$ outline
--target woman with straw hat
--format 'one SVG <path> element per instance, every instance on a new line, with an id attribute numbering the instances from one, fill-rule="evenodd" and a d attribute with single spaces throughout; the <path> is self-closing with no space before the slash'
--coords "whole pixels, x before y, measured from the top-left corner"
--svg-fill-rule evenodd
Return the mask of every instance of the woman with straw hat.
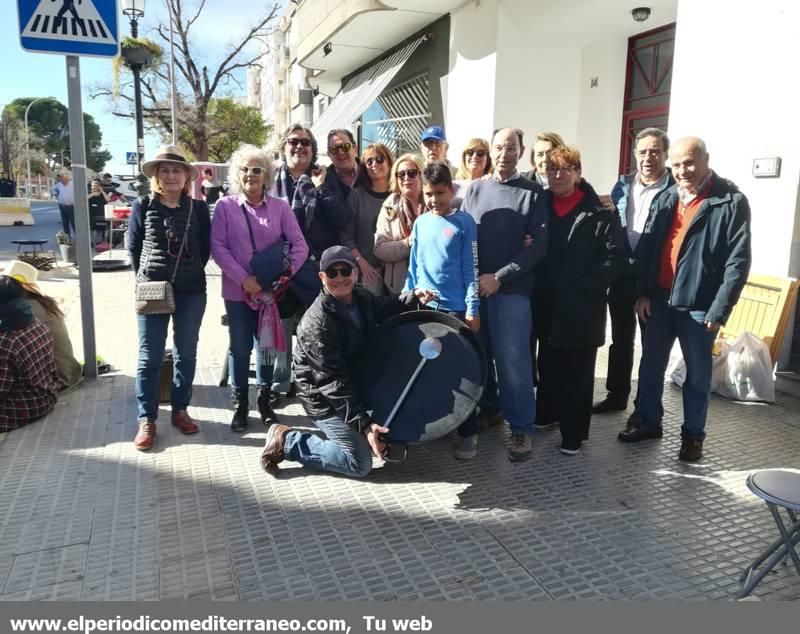
<path id="1" fill-rule="evenodd" d="M 172 319 L 174 369 L 171 394 L 171 423 L 186 435 L 196 433 L 199 429 L 187 412 L 192 393 L 199 331 L 206 305 L 206 281 L 204 269 L 210 255 L 210 217 L 207 203 L 190 197 L 191 181 L 197 178 L 197 171 L 186 159 L 182 150 L 173 144 L 162 147 L 154 158 L 142 164 L 142 173 L 150 179 L 151 194 L 133 202 L 128 231 L 129 252 L 138 283 L 171 281 L 175 298 L 175 311 L 171 314 L 138 314 L 139 356 L 136 379 L 139 425 L 134 444 L 138 450 L 149 450 L 154 444 L 158 411 L 159 374 L 163 361 L 168 325 Z"/>

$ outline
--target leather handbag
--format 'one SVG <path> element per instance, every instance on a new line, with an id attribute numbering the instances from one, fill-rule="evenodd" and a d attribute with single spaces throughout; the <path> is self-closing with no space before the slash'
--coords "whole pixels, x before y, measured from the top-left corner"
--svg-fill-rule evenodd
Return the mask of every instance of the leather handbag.
<path id="1" fill-rule="evenodd" d="M 141 315 L 164 314 L 173 314 L 176 308 L 174 290 L 173 286 L 191 226 L 193 202 L 190 198 L 190 207 L 184 234 L 171 277 L 169 281 L 137 282 L 135 290 L 135 305 L 136 313 Z"/>

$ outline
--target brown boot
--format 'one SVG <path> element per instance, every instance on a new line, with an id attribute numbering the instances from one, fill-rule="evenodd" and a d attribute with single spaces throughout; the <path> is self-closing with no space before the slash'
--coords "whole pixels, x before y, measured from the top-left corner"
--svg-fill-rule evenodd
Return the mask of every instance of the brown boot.
<path id="1" fill-rule="evenodd" d="M 276 474 L 278 469 L 278 464 L 284 460 L 284 443 L 286 435 L 291 430 L 288 426 L 280 424 L 274 424 L 269 427 L 267 432 L 264 449 L 261 456 L 261 466 L 266 473 Z"/>
<path id="2" fill-rule="evenodd" d="M 137 434 L 134 439 L 134 445 L 136 449 L 143 451 L 151 449 L 154 443 L 156 432 L 156 424 L 154 420 L 146 419 L 141 419 L 139 422 L 139 428 Z"/>

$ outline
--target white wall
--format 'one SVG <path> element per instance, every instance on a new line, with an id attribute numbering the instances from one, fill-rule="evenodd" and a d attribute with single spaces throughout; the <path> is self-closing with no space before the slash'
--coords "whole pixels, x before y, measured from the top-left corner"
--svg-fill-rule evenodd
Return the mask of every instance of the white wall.
<path id="1" fill-rule="evenodd" d="M 797 84 L 797 69 L 800 64 L 800 39 L 798 35 L 800 4 L 795 0 L 725 0 L 680 0 L 670 116 L 670 135 L 673 139 L 688 135 L 698 135 L 707 142 L 713 169 L 736 183 L 749 199 L 753 217 L 753 272 L 782 276 L 800 274 L 800 224 L 798 220 L 798 184 L 800 180 L 800 95 Z M 752 177 L 752 159 L 773 156 L 782 157 L 781 178 L 759 179 Z"/>
<path id="2" fill-rule="evenodd" d="M 554 131 L 562 135 L 568 143 L 576 145 L 582 152 L 585 177 L 601 192 L 609 190 L 617 178 L 626 64 L 627 40 L 631 36 L 675 21 L 677 0 L 653 0 L 644 4 L 652 8 L 651 18 L 641 23 L 633 21 L 630 11 L 637 4 L 624 0 L 573 0 L 568 3 L 554 3 L 541 0 L 501 0 L 498 4 L 498 24 L 496 40 L 498 44 L 495 126 L 510 125 L 522 128 L 526 133 L 526 145 L 540 131 Z M 598 77 L 598 87 L 590 88 L 591 77 Z"/>
<path id="3" fill-rule="evenodd" d="M 448 158 L 456 165 L 460 163 L 460 156 L 468 140 L 476 136 L 487 138 L 491 136 L 495 119 L 495 98 L 497 31 L 497 0 L 484 0 L 478 3 L 468 3 L 451 13 L 449 71 L 446 81 L 441 82 L 447 136 L 449 143 Z"/>
<path id="4" fill-rule="evenodd" d="M 624 104 L 625 76 L 624 70 L 627 57 L 627 37 L 613 37 L 584 47 L 582 51 L 576 143 L 581 150 L 585 176 L 597 189 L 599 193 L 608 193 L 618 178 L 619 169 L 620 141 L 622 130 L 622 115 Z M 597 78 L 597 85 L 593 88 L 591 84 L 593 78 Z"/>

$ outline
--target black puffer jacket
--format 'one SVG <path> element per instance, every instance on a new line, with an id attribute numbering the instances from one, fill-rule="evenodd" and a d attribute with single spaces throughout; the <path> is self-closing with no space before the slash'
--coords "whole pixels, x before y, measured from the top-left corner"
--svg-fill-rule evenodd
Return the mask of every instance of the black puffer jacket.
<path id="1" fill-rule="evenodd" d="M 306 413 L 314 420 L 337 416 L 348 421 L 364 413 L 366 407 L 359 397 L 352 381 L 353 364 L 377 325 L 390 317 L 404 312 L 419 302 L 413 295 L 405 296 L 402 300 L 389 297 L 377 297 L 361 287 L 354 287 L 353 300 L 358 307 L 364 326 L 359 331 L 347 314 L 345 305 L 323 290 L 305 313 L 297 329 L 297 340 L 293 356 L 293 367 L 296 385 Z"/>
<path id="2" fill-rule="evenodd" d="M 608 288 L 625 262 L 620 223 L 616 214 L 605 209 L 593 188 L 584 179 L 578 186 L 586 194 L 576 207 L 574 222 L 564 245 L 552 243 L 548 254 L 536 270 L 537 283 L 534 287 L 534 317 L 536 336 L 556 348 L 581 349 L 599 347 L 604 344 Z M 553 193 L 548 189 L 546 196 L 549 213 L 553 214 Z M 552 270 L 557 252 L 561 254 L 559 267 Z M 551 240 L 555 237 L 551 230 Z"/>
<path id="3" fill-rule="evenodd" d="M 183 197 L 179 208 L 173 209 L 162 205 L 157 195 L 153 197 L 143 197 L 133 202 L 128 231 L 128 246 L 137 281 L 167 281 L 171 279 L 186 227 L 191 199 L 187 196 Z M 210 256 L 210 217 L 208 207 L 204 201 L 192 200 L 192 219 L 188 237 L 175 278 L 174 289 L 176 293 L 201 293 L 206 290 L 205 267 Z M 173 216 L 175 239 L 168 241 L 166 220 Z"/>

